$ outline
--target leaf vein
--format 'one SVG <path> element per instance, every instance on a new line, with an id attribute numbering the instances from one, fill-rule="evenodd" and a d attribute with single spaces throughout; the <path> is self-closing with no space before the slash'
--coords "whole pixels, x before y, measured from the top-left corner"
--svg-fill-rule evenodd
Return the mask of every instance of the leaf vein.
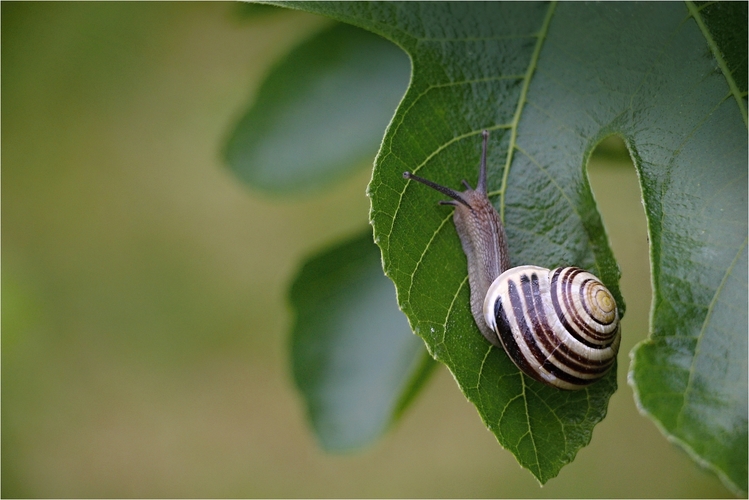
<path id="1" fill-rule="evenodd" d="M 515 147 L 534 164 L 537 166 L 539 170 L 545 174 L 551 183 L 558 191 L 569 205 L 572 211 L 578 218 L 583 226 L 584 227 L 582 215 L 578 211 L 577 207 L 567 195 L 555 179 L 534 157 L 518 146 Z M 586 239 L 588 249 L 593 253 L 595 253 L 590 238 Z"/>
<path id="2" fill-rule="evenodd" d="M 409 274 L 410 280 L 407 292 L 407 295 L 409 302 L 410 300 L 413 287 L 414 278 L 426 254 L 431 247 L 432 243 L 436 237 L 445 225 L 452 215 L 452 213 L 448 213 L 443 219 L 437 228 L 433 232 L 429 240 L 425 246 L 414 267 L 413 271 Z"/>
<path id="3" fill-rule="evenodd" d="M 475 388 L 479 395 L 479 399 L 481 399 L 481 393 L 480 389 L 482 372 L 492 348 L 491 344 L 489 344 L 488 348 L 485 354 L 479 367 L 477 380 Z"/>
<path id="4" fill-rule="evenodd" d="M 447 328 L 447 325 L 449 321 L 449 318 L 452 313 L 454 309 L 455 304 L 460 293 L 463 288 L 468 280 L 468 275 L 466 274 L 455 293 L 454 292 L 453 298 L 448 308 L 443 325 L 443 331 L 442 338 L 440 342 L 441 344 L 445 344 Z"/>
<path id="5" fill-rule="evenodd" d="M 538 34 L 538 38 L 526 72 L 517 105 L 512 122 L 510 141 L 500 189 L 500 220 L 504 223 L 505 196 L 510 168 L 512 162 L 514 150 L 516 146 L 518 127 L 526 99 L 531 80 L 537 65 L 541 49 L 548 33 L 548 31 L 556 6 L 556 1 L 552 1 L 549 6 L 541 28 Z"/>
<path id="6" fill-rule="evenodd" d="M 706 315 L 699 334 L 697 337 L 697 341 L 690 366 L 687 384 L 683 392 L 682 405 L 677 416 L 677 428 L 680 428 L 683 416 L 687 406 L 687 401 L 693 386 L 695 371 L 695 364 L 699 356 L 705 332 L 711 319 L 714 308 L 728 279 L 747 245 L 749 236 L 746 236 L 731 263 L 726 270 L 722 279 L 708 307 Z"/>
<path id="7" fill-rule="evenodd" d="M 538 449 L 536 445 L 530 419 L 530 412 L 528 404 L 528 398 L 526 392 L 527 384 L 526 386 L 525 376 L 521 374 L 522 390 L 522 396 L 525 407 L 525 413 L 527 426 L 535 458 L 535 464 L 538 469 L 540 469 L 540 462 L 538 453 Z"/>
<path id="8" fill-rule="evenodd" d="M 697 8 L 692 1 L 686 1 L 686 5 L 699 28 L 705 38 L 707 43 L 721 70 L 737 103 L 746 127 L 747 124 L 747 110 L 742 98 L 741 93 L 736 82 L 725 61 L 717 45 L 704 22 L 702 16 Z"/>
<path id="9" fill-rule="evenodd" d="M 433 37 L 435 38 L 425 37 L 412 37 L 419 42 L 463 42 L 486 41 L 511 40 L 529 38 L 534 38 L 538 35 L 533 33 L 529 34 L 521 34 L 500 36 L 482 37 L 449 38 L 449 37 L 441 38 Z"/>

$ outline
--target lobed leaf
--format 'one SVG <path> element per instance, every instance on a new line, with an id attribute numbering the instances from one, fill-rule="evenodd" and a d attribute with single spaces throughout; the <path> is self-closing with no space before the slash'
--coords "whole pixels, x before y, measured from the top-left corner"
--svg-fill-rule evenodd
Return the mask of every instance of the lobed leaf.
<path id="1" fill-rule="evenodd" d="M 590 439 L 593 427 L 605 416 L 608 399 L 616 388 L 615 372 L 582 392 L 562 392 L 537 383 L 522 375 L 502 352 L 482 339 L 470 316 L 465 261 L 447 208 L 436 205 L 441 196 L 403 181 L 401 173 L 406 169 L 455 188 L 463 178 L 475 182 L 482 129 L 492 129 L 489 182 L 495 204 L 506 224 L 513 264 L 578 265 L 597 273 L 623 306 L 617 284 L 619 275 L 584 170 L 591 151 L 600 140 L 615 133 L 623 137 L 638 169 L 649 228 L 654 297 L 650 339 L 635 349 L 630 377 L 640 406 L 669 438 L 684 446 L 698 461 L 712 468 L 736 491 L 746 491 L 747 409 L 747 164 L 746 89 L 739 76 L 742 50 L 733 46 L 707 5 L 672 3 L 435 3 L 302 3 L 287 4 L 367 28 L 396 42 L 412 57 L 412 83 L 385 135 L 368 191 L 372 199 L 371 218 L 386 274 L 395 282 L 400 305 L 434 357 L 446 364 L 497 440 L 543 483 L 556 475 Z"/>

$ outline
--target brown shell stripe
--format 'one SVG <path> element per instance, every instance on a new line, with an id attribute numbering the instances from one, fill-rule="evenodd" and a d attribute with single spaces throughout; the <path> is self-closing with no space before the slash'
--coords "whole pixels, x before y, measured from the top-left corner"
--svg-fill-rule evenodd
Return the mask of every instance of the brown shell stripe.
<path id="1" fill-rule="evenodd" d="M 565 329 L 576 339 L 583 344 L 594 349 L 606 349 L 612 342 L 606 344 L 598 343 L 594 343 L 580 335 L 578 331 L 583 331 L 592 336 L 598 338 L 599 336 L 594 332 L 590 331 L 571 305 L 569 296 L 567 294 L 571 293 L 571 282 L 575 275 L 583 271 L 574 267 L 570 273 L 565 273 L 561 280 L 559 275 L 563 272 L 562 268 L 555 270 L 551 280 L 551 293 L 552 303 L 556 313 Z M 612 336 L 606 335 L 600 340 L 610 340 Z M 564 304 L 564 308 L 560 303 L 560 294 Z M 558 281 L 563 289 L 560 293 Z M 577 328 L 573 327 L 570 323 L 571 321 Z M 566 314 L 568 310 L 572 314 Z M 571 278 L 568 274 L 572 274 Z"/>
<path id="2" fill-rule="evenodd" d="M 537 274 L 533 272 L 529 282 L 521 277 L 521 281 L 532 329 L 536 332 L 535 341 L 540 341 L 548 354 L 544 357 L 543 352 L 539 351 L 538 355 L 544 358 L 541 366 L 549 371 L 549 365 L 562 366 L 577 372 L 592 375 L 600 374 L 608 370 L 613 361 L 611 358 L 603 360 L 593 360 L 564 343 L 553 330 L 549 322 L 543 302 Z"/>
<path id="3" fill-rule="evenodd" d="M 612 324 L 616 320 L 616 316 L 612 317 L 612 321 L 604 322 L 595 317 L 589 307 L 585 295 L 590 283 L 595 283 L 595 280 L 591 279 L 586 279 L 581 285 L 579 289 L 580 301 L 587 315 L 590 319 L 603 326 L 607 326 Z"/>
<path id="4" fill-rule="evenodd" d="M 558 379 L 573 385 L 578 386 L 586 385 L 595 381 L 595 378 L 589 380 L 578 377 L 568 373 L 553 364 L 546 366 L 544 363 L 545 357 L 536 344 L 534 337 L 533 330 L 526 320 L 525 311 L 518 289 L 513 280 L 508 280 L 508 293 L 512 307 L 515 324 L 521 334 L 522 341 L 535 359 L 535 363 L 531 363 L 530 360 L 522 360 L 530 369 L 527 373 L 540 381 L 544 381 L 540 371 L 541 367 L 542 368 Z M 529 282 L 527 275 L 521 275 L 520 279 L 521 285 L 524 288 L 523 284 Z M 515 350 L 522 356 L 522 352 L 518 345 Z M 509 340 L 514 343 L 515 339 L 513 338 Z"/>
<path id="5" fill-rule="evenodd" d="M 494 308 L 494 312 L 499 339 L 506 353 L 517 367 L 524 372 L 532 376 L 538 380 L 542 381 L 531 367 L 515 341 L 511 327 L 511 323 L 512 319 L 508 317 L 507 313 L 500 297 L 495 301 Z"/>

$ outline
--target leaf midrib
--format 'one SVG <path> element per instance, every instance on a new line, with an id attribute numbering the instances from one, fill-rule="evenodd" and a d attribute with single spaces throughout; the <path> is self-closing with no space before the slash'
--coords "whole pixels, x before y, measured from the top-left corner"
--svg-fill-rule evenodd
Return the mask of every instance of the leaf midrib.
<path id="1" fill-rule="evenodd" d="M 706 26 L 700 13 L 701 9 L 697 7 L 692 1 L 685 1 L 686 5 L 692 17 L 696 22 L 720 68 L 739 107 L 745 126 L 747 126 L 747 110 L 742 98 L 742 94 L 717 45 Z"/>
<path id="2" fill-rule="evenodd" d="M 516 147 L 518 126 L 525 105 L 527 100 L 527 94 L 533 74 L 536 69 L 540 52 L 547 35 L 551 20 L 556 7 L 556 1 L 552 1 L 549 6 L 541 28 L 536 36 L 537 40 L 524 79 L 517 105 L 511 125 L 511 133 L 506 162 L 504 170 L 499 194 L 500 198 L 500 219 L 504 224 L 505 197 L 510 168 Z"/>

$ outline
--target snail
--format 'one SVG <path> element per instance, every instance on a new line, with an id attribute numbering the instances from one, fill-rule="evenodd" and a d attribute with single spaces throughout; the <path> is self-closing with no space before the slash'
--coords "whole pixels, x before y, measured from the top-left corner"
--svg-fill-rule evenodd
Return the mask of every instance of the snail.
<path id="1" fill-rule="evenodd" d="M 613 295 L 593 274 L 575 267 L 562 267 L 551 270 L 540 267 L 527 265 L 511 268 L 505 232 L 500 217 L 487 196 L 486 161 L 489 131 L 484 130 L 482 155 L 477 185 L 474 190 L 464 179 L 465 191 L 459 192 L 405 171 L 403 177 L 420 182 L 450 197 L 439 204 L 454 206 L 453 220 L 467 260 L 472 314 L 481 333 L 493 346 L 502 347 L 518 368 L 534 379 L 560 389 L 581 389 L 601 378 L 614 365 L 620 342 L 619 312 Z"/>

